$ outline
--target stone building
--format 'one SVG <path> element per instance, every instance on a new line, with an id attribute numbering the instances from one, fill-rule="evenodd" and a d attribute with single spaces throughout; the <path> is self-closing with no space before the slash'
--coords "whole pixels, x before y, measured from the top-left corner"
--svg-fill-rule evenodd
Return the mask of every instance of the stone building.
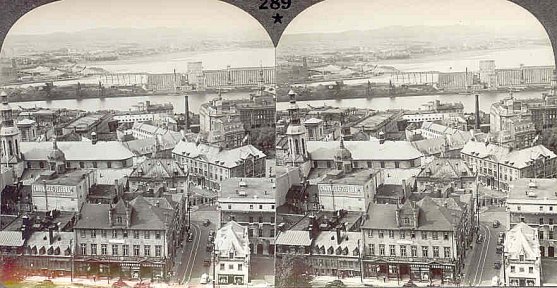
<path id="1" fill-rule="evenodd" d="M 274 255 L 275 247 L 275 192 L 276 184 L 274 178 L 242 178 L 234 177 L 224 180 L 221 184 L 221 188 L 219 192 L 218 202 L 220 207 L 220 224 L 224 225 L 230 221 L 234 221 L 239 224 L 248 228 L 249 245 L 251 253 L 259 255 Z"/>
<path id="2" fill-rule="evenodd" d="M 540 245 L 536 229 L 531 227 L 524 223 L 518 223 L 506 233 L 505 237 L 503 255 L 504 271 L 504 280 L 505 286 L 519 286 L 523 287 L 530 286 L 541 286 L 541 264 Z"/>
<path id="3" fill-rule="evenodd" d="M 183 193 L 185 192 L 188 179 L 188 172 L 173 159 L 169 159 L 151 158 L 144 161 L 137 166 L 128 177 L 128 184 L 130 192 L 133 192 L 139 190 L 148 192 L 152 194 L 157 194 L 169 191 Z"/>
<path id="4" fill-rule="evenodd" d="M 250 265 L 250 244 L 247 227 L 240 225 L 234 221 L 230 221 L 224 225 L 217 231 L 215 239 L 215 251 L 216 255 L 215 260 L 215 278 L 219 285 L 244 285 L 250 281 L 249 277 Z"/>
<path id="5" fill-rule="evenodd" d="M 148 201 L 141 195 L 131 201 L 119 200 L 117 204 L 85 204 L 81 210 L 74 228 L 76 245 L 76 252 L 74 258 L 76 275 L 121 275 L 132 278 L 166 278 L 173 267 L 173 261 L 176 249 L 176 243 L 172 240 L 174 227 L 173 222 L 177 220 L 173 210 L 166 207 L 160 207 Z"/>
<path id="6" fill-rule="evenodd" d="M 180 141 L 172 151 L 173 158 L 181 165 L 188 167 L 191 181 L 200 186 L 216 190 L 220 189 L 220 183 L 224 180 L 233 177 L 264 177 L 266 174 L 266 155 L 252 145 L 246 145 L 232 149 L 224 150 L 218 147 L 206 144 L 200 143 Z"/>
<path id="7" fill-rule="evenodd" d="M 523 179 L 518 179 L 511 182 L 507 200 L 508 222 L 511 228 L 523 223 L 537 230 L 541 257 L 548 257 L 552 258 L 556 256 L 554 244 L 557 235 L 554 235 L 553 226 L 557 219 L 557 211 L 554 206 L 557 205 L 557 195 L 555 195 L 555 187 L 557 187 L 557 179 L 540 179 L 527 178 Z"/>

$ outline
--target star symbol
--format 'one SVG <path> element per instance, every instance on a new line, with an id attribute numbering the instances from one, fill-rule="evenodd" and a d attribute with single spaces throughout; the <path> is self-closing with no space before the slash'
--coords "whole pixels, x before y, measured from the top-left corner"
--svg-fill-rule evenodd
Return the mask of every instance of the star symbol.
<path id="1" fill-rule="evenodd" d="M 271 17 L 274 19 L 274 23 L 281 23 L 282 25 L 282 20 L 283 16 L 282 16 L 278 13 L 277 13 L 273 16 Z"/>

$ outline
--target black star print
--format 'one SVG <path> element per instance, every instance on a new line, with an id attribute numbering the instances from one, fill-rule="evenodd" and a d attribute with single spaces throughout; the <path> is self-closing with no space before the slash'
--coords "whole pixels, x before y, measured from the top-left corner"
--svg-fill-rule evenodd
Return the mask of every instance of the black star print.
<path id="1" fill-rule="evenodd" d="M 278 13 L 277 13 L 273 16 L 271 17 L 274 19 L 274 23 L 281 23 L 282 25 L 282 20 L 283 16 L 282 16 Z"/>

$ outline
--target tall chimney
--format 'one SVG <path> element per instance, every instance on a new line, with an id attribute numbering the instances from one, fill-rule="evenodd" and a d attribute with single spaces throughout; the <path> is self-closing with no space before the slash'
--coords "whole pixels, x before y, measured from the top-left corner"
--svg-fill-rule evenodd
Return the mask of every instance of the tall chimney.
<path id="1" fill-rule="evenodd" d="M 53 244 L 54 240 L 53 233 L 54 227 L 50 226 L 48 228 L 49 235 L 48 233 L 49 241 L 50 242 L 48 243 Z"/>
<path id="2" fill-rule="evenodd" d="M 189 128 L 189 99 L 188 95 L 186 95 L 184 96 L 185 104 L 185 122 L 184 130 L 187 134 L 187 132 Z"/>
<path id="3" fill-rule="evenodd" d="M 554 69 L 553 72 L 553 78 L 551 78 L 551 95 L 553 96 L 557 96 L 557 69 Z"/>
<path id="4" fill-rule="evenodd" d="M 480 113 L 479 106 L 479 96 L 477 93 L 475 96 L 475 129 L 479 130 L 480 128 L 480 118 L 479 111 Z"/>
<path id="5" fill-rule="evenodd" d="M 338 227 L 337 226 L 336 231 L 337 244 L 340 245 L 342 241 L 341 236 L 341 229 L 342 228 Z"/>

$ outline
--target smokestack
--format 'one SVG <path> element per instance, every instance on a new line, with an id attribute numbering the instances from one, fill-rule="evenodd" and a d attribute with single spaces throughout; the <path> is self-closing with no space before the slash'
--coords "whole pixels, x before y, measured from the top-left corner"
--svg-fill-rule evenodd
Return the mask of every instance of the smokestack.
<path id="1" fill-rule="evenodd" d="M 480 118 L 479 111 L 480 113 L 479 106 L 479 96 L 477 93 L 475 96 L 475 129 L 479 130 L 480 128 Z"/>
<path id="2" fill-rule="evenodd" d="M 336 231 L 337 244 L 340 245 L 342 241 L 341 236 L 341 229 L 342 228 L 338 227 L 337 226 Z"/>
<path id="3" fill-rule="evenodd" d="M 185 102 L 185 122 L 184 131 L 187 132 L 189 128 L 189 99 L 188 95 L 186 95 L 184 96 Z"/>
<path id="4" fill-rule="evenodd" d="M 54 240 L 53 233 L 54 228 L 51 226 L 50 225 L 48 229 L 49 235 L 48 234 L 49 239 L 49 243 L 52 244 L 53 244 Z"/>
<path id="5" fill-rule="evenodd" d="M 553 96 L 557 96 L 557 69 L 554 69 L 553 74 L 553 76 L 551 82 L 551 95 Z"/>

